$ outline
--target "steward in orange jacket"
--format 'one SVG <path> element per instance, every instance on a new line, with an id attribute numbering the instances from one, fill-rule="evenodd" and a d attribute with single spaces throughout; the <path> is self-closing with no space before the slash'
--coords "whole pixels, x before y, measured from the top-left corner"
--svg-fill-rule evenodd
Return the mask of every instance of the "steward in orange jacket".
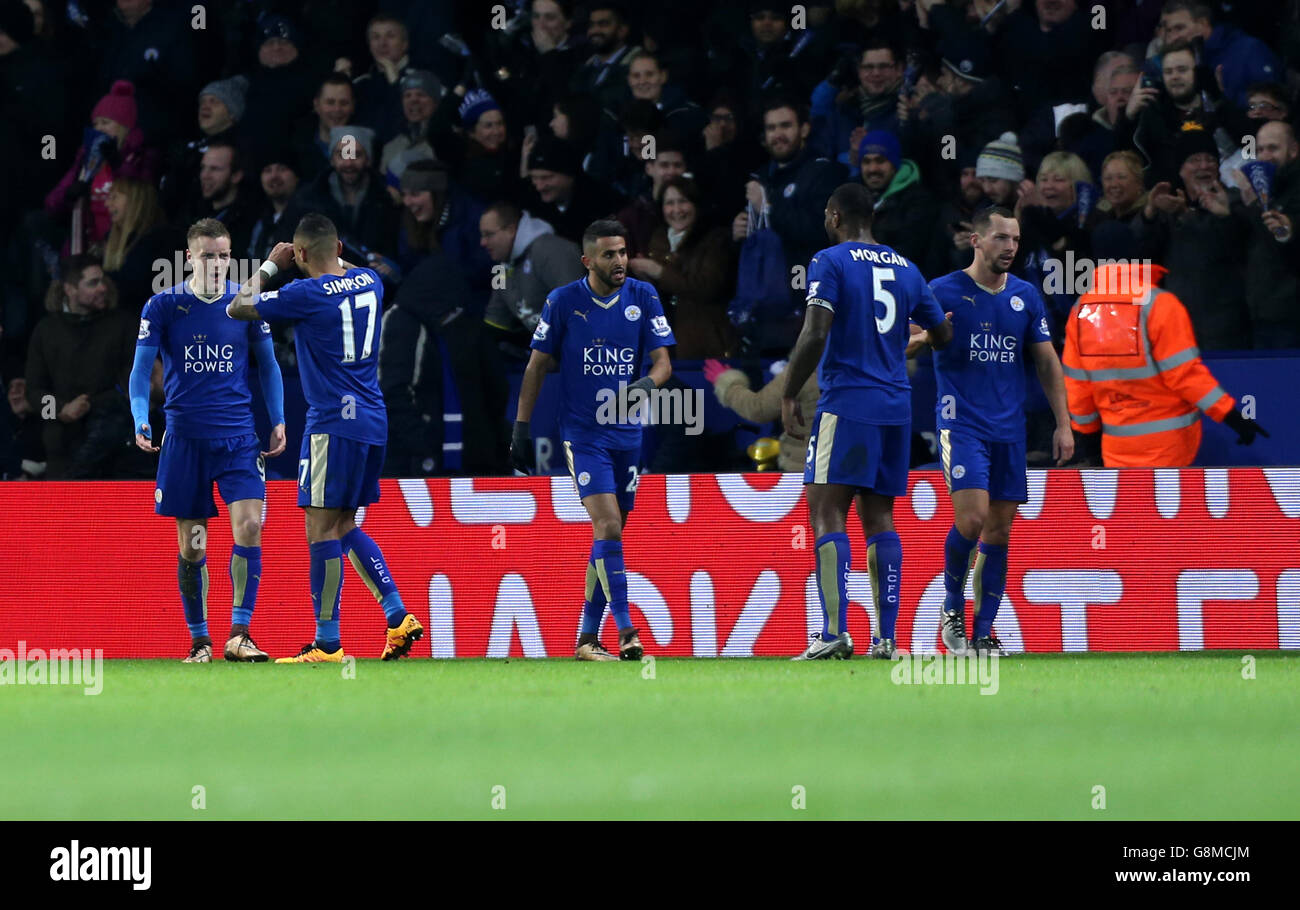
<path id="1" fill-rule="evenodd" d="M 1178 297 L 1157 287 L 1167 270 L 1160 266 L 1118 262 L 1095 269 L 1092 290 L 1081 296 L 1069 314 L 1062 360 L 1072 427 L 1081 434 L 1101 433 L 1101 454 L 1106 467 L 1178 467 L 1192 464 L 1201 441 L 1201 412 L 1237 431 L 1239 444 L 1251 444 L 1257 433 L 1269 436 L 1254 420 L 1246 418 L 1202 362 L 1188 313 Z"/>

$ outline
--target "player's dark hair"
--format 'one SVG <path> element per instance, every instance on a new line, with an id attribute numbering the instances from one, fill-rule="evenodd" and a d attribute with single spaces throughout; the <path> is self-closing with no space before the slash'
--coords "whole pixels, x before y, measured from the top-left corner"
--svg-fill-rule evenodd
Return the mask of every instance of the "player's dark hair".
<path id="1" fill-rule="evenodd" d="M 810 114 L 808 104 L 792 94 L 778 93 L 767 97 L 762 104 L 762 120 L 765 120 L 767 113 L 776 110 L 788 108 L 795 112 L 797 124 L 801 126 L 809 121 Z"/>
<path id="2" fill-rule="evenodd" d="M 1004 218 L 1015 219 L 1013 211 L 1003 206 L 991 205 L 978 210 L 973 216 L 971 222 L 973 232 L 983 235 L 992 224 L 992 218 L 996 215 Z"/>
<path id="3" fill-rule="evenodd" d="M 1191 55 L 1195 61 L 1196 53 L 1190 42 L 1184 41 L 1178 41 L 1164 47 L 1160 53 L 1160 58 L 1162 69 L 1166 57 L 1174 53 L 1185 52 Z"/>
<path id="4" fill-rule="evenodd" d="M 665 181 L 662 187 L 658 202 L 661 210 L 668 189 L 675 189 L 696 207 L 697 224 L 704 214 L 704 202 L 703 195 L 697 183 L 692 177 L 685 175 L 680 175 Z"/>
<path id="5" fill-rule="evenodd" d="M 1247 99 L 1252 95 L 1263 95 L 1270 99 L 1279 106 L 1289 109 L 1291 105 L 1291 100 L 1286 89 L 1277 83 L 1257 82 L 1248 86 L 1246 90 Z"/>
<path id="6" fill-rule="evenodd" d="M 888 50 L 891 54 L 894 64 L 896 65 L 902 62 L 904 58 L 903 49 L 893 42 L 887 39 L 878 37 L 866 42 L 858 56 L 860 62 L 868 51 L 879 50 Z"/>
<path id="7" fill-rule="evenodd" d="M 572 20 L 574 12 L 574 0 L 553 0 L 560 9 L 562 15 L 565 19 Z M 528 11 L 531 15 L 532 9 L 537 0 L 529 0 L 528 7 Z"/>
<path id="8" fill-rule="evenodd" d="M 98 256 L 88 253 L 82 253 L 64 257 L 59 264 L 59 282 L 70 284 L 78 284 L 86 270 L 95 267 L 103 267 Z"/>
<path id="9" fill-rule="evenodd" d="M 202 218 L 189 227 L 186 237 L 188 247 L 194 240 L 201 237 L 205 238 L 218 239 L 224 237 L 229 239 L 231 236 L 225 224 L 214 218 Z"/>
<path id="10" fill-rule="evenodd" d="M 367 24 L 366 29 L 367 38 L 372 27 L 378 24 L 395 24 L 399 27 L 404 37 L 409 43 L 409 30 L 405 22 L 397 16 L 381 12 L 372 17 Z"/>
<path id="11" fill-rule="evenodd" d="M 632 63 L 639 59 L 647 59 L 652 60 L 660 71 L 666 71 L 666 67 L 660 54 L 652 51 L 642 50 L 628 61 L 629 68 Z"/>
<path id="12" fill-rule="evenodd" d="M 588 17 L 597 11 L 608 11 L 612 13 L 618 25 L 630 25 L 628 13 L 621 0 L 596 0 L 588 5 L 587 11 Z"/>
<path id="13" fill-rule="evenodd" d="M 582 238 L 582 246 L 585 250 L 589 245 L 594 245 L 598 239 L 606 237 L 619 237 L 626 238 L 628 233 L 624 225 L 616 219 L 601 219 L 593 222 L 585 229 Z"/>
<path id="14" fill-rule="evenodd" d="M 1161 16 L 1175 12 L 1184 11 L 1188 13 L 1193 20 L 1199 20 L 1212 21 L 1212 11 L 1209 5 L 1199 0 L 1168 0 L 1161 9 Z"/>
<path id="15" fill-rule="evenodd" d="M 640 135 L 657 133 L 663 123 L 663 115 L 654 102 L 642 99 L 631 99 L 623 105 L 620 111 L 619 123 L 624 133 Z"/>
<path id="16" fill-rule="evenodd" d="M 102 268 L 102 263 L 98 256 L 88 253 L 69 255 L 60 260 L 58 273 L 47 289 L 44 302 L 45 309 L 53 314 L 63 311 L 66 296 L 64 284 L 79 284 L 87 270 L 97 267 Z M 118 305 L 118 295 L 116 286 L 109 275 L 105 274 L 103 279 L 107 288 L 106 309 L 116 309 Z"/>
<path id="17" fill-rule="evenodd" d="M 332 85 L 346 86 L 353 95 L 355 100 L 355 91 L 351 79 L 345 74 L 338 72 L 334 72 L 323 79 L 319 85 L 314 99 L 319 99 L 322 95 L 326 87 Z"/>
<path id="18" fill-rule="evenodd" d="M 215 149 L 228 149 L 230 153 L 230 169 L 232 174 L 236 173 L 241 171 L 243 166 L 242 157 L 238 146 L 232 141 L 228 139 L 219 139 L 211 141 L 207 144 L 206 151 L 211 151 Z"/>
<path id="19" fill-rule="evenodd" d="M 492 204 L 485 209 L 485 213 L 492 213 L 496 215 L 502 229 L 519 223 L 521 216 L 521 210 L 511 202 L 502 200 Z"/>
<path id="20" fill-rule="evenodd" d="M 294 231 L 294 244 L 305 246 L 312 258 L 333 256 L 337 247 L 338 235 L 336 227 L 332 221 L 323 214 L 314 212 L 303 215 Z"/>
<path id="21" fill-rule="evenodd" d="M 829 206 L 840 213 L 842 222 L 850 232 L 859 232 L 870 228 L 873 216 L 874 196 L 866 186 L 860 183 L 844 183 L 837 188 L 830 198 Z"/>

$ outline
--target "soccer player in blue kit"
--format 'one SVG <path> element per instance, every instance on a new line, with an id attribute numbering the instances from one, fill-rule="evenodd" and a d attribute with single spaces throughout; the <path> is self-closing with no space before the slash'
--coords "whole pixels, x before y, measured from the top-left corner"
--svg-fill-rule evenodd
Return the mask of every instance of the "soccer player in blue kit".
<path id="1" fill-rule="evenodd" d="M 535 452 L 528 424 L 546 373 L 558 362 L 562 394 L 561 427 L 567 464 L 593 527 L 593 542 L 586 570 L 586 588 L 576 658 L 589 661 L 639 660 L 644 650 L 630 618 L 621 534 L 635 500 L 643 428 L 629 408 L 647 406 L 649 395 L 672 375 L 667 347 L 676 343 L 653 285 L 627 277 L 626 229 L 619 221 L 599 220 L 588 226 L 581 241 L 587 276 L 550 292 L 532 339 L 532 352 L 521 387 L 510 453 L 513 467 L 527 474 L 535 468 Z M 597 635 L 607 603 L 619 629 L 619 656 L 602 647 Z M 639 376 L 645 357 L 652 359 L 648 375 Z"/>
<path id="2" fill-rule="evenodd" d="M 423 634 L 423 627 L 405 608 L 378 544 L 355 524 L 356 509 L 379 500 L 379 477 L 386 447 L 387 417 L 377 375 L 379 328 L 384 288 L 376 272 L 341 261 L 342 246 L 333 222 L 313 212 L 300 220 L 291 243 L 277 244 L 257 275 L 244 285 L 226 310 L 232 318 L 294 321 L 299 370 L 308 407 L 299 460 L 298 505 L 304 509 L 311 561 L 310 580 L 317 635 L 296 656 L 277 659 L 277 663 L 342 662 L 344 654 L 338 634 L 344 554 L 384 610 L 388 629 L 382 660 L 400 659 Z M 276 291 L 260 293 L 261 284 L 293 261 L 307 277 L 293 281 Z"/>
<path id="3" fill-rule="evenodd" d="M 1052 456 L 1062 465 L 1074 455 L 1062 367 L 1051 342 L 1044 303 L 1034 286 L 1008 273 L 1020 240 L 1018 221 L 1007 208 L 991 207 L 977 212 L 972 221 L 973 264 L 932 281 L 931 290 L 950 318 L 955 339 L 934 357 L 937 386 L 936 418 L 942 466 L 954 509 L 954 522 L 945 542 L 945 594 L 941 637 L 948 652 L 966 653 L 965 586 L 972 552 L 979 541 L 973 580 L 975 619 L 969 647 L 1002 655 L 1002 644 L 993 633 L 993 623 L 1004 595 L 1010 530 L 1019 504 L 1027 500 L 1024 353 L 1029 353 L 1056 419 Z M 928 341 L 926 333 L 918 334 L 908 351 Z"/>
<path id="4" fill-rule="evenodd" d="M 232 625 L 223 653 L 228 661 L 261 662 L 269 659 L 248 634 L 262 570 L 260 540 L 265 492 L 265 458 L 277 455 L 286 447 L 282 381 L 268 325 L 233 323 L 224 310 L 239 288 L 226 278 L 230 263 L 230 235 L 223 223 L 211 218 L 197 221 L 187 233 L 187 260 L 193 264 L 193 277 L 150 298 L 143 308 L 129 390 L 137 446 L 148 452 L 161 452 L 154 496 L 156 513 L 176 518 L 179 547 L 178 580 L 186 622 L 192 639 L 187 663 L 211 663 L 213 651 L 207 623 L 208 570 L 206 563 L 206 532 L 208 519 L 218 514 L 211 492 L 214 481 L 228 507 L 234 541 L 229 568 L 233 592 Z M 272 425 L 270 449 L 259 452 L 248 382 L 249 350 L 256 355 L 260 383 Z M 152 367 L 161 350 L 164 368 L 166 431 L 155 448 L 148 416 Z"/>
<path id="5" fill-rule="evenodd" d="M 806 319 L 787 366 L 782 408 L 786 431 L 797 438 L 808 438 L 804 482 L 816 544 L 816 575 L 825 624 L 798 660 L 851 658 L 854 646 L 846 628 L 850 544 L 846 529 L 849 507 L 855 500 L 866 540 L 873 604 L 873 658 L 893 657 L 895 626 L 900 604 L 902 547 L 893 523 L 893 498 L 906 494 L 911 442 L 911 403 L 905 356 L 909 338 L 909 316 L 931 330 L 934 347 L 946 345 L 952 330 L 916 266 L 890 248 L 876 243 L 871 234 L 873 197 L 862 184 L 843 184 L 831 195 L 825 210 L 825 230 L 833 245 L 815 255 L 809 264 Z M 810 435 L 796 396 L 816 366 L 821 392 Z"/>

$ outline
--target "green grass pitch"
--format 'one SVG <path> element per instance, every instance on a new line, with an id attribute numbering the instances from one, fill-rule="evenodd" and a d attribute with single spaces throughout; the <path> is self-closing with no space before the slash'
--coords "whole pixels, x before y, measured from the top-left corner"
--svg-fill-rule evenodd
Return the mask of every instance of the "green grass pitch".
<path id="1" fill-rule="evenodd" d="M 340 666 L 183 665 L 175 661 L 107 661 L 102 695 L 88 696 L 74 686 L 0 686 L 0 817 L 7 819 L 530 819 L 555 818 L 822 819 L 1251 819 L 1300 817 L 1300 655 L 1256 653 L 1253 679 L 1244 679 L 1242 653 L 1006 657 L 1000 662 L 997 694 L 981 695 L 977 685 L 895 685 L 890 663 L 865 661 L 794 664 L 785 660 L 657 660 L 651 680 L 641 664 L 580 664 L 571 660 L 357 661 L 354 679 L 344 679 Z M 1105 809 L 1094 808 L 1097 786 L 1105 787 Z"/>

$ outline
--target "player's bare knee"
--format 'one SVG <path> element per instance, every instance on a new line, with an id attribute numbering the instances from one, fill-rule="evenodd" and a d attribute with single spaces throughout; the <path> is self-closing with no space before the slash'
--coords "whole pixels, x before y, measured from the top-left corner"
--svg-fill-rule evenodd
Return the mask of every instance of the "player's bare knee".
<path id="1" fill-rule="evenodd" d="M 620 518 L 603 518 L 597 520 L 594 524 L 594 533 L 597 540 L 620 541 L 622 536 L 622 522 Z"/>
<path id="2" fill-rule="evenodd" d="M 260 546 L 260 540 L 262 525 L 260 517 L 250 517 L 237 522 L 233 532 L 236 542 L 242 546 Z"/>
<path id="3" fill-rule="evenodd" d="M 864 534 L 865 537 L 869 538 L 879 534 L 891 532 L 895 530 L 892 516 L 887 515 L 881 516 L 864 517 L 862 521 Z"/>
<path id="4" fill-rule="evenodd" d="M 974 540 L 980 537 L 984 532 L 987 521 L 987 513 L 979 510 L 967 510 L 955 516 L 954 523 L 959 533 L 968 540 Z"/>
<path id="5" fill-rule="evenodd" d="M 1009 546 L 1010 525 L 991 525 L 985 528 L 980 535 L 980 539 L 985 543 L 992 546 Z"/>

